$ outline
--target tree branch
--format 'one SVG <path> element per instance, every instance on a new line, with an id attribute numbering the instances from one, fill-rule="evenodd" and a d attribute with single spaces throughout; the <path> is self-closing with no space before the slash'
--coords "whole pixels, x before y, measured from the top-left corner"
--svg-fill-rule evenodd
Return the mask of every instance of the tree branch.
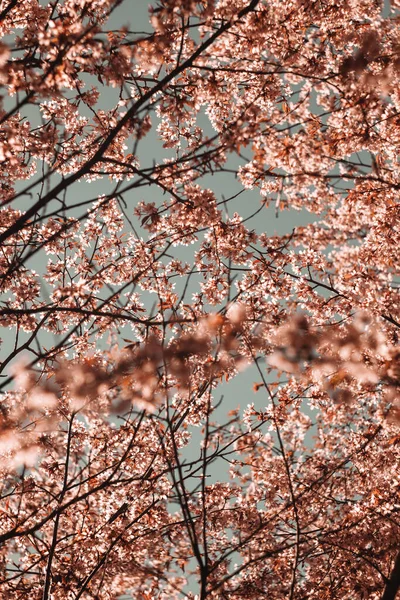
<path id="1" fill-rule="evenodd" d="M 400 587 L 400 551 L 399 551 L 396 558 L 395 563 L 388 582 L 385 587 L 384 593 L 383 594 L 381 600 L 395 600 L 398 591 Z"/>

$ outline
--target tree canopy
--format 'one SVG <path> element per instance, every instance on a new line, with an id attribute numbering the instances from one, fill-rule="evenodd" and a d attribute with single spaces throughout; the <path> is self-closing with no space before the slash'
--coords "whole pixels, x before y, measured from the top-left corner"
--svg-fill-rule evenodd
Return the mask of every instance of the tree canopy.
<path id="1" fill-rule="evenodd" d="M 261 600 L 394 600 L 400 587 L 400 351 L 399 347 L 400 177 L 400 3 L 371 0 L 156 0 L 149 5 L 145 32 L 134 17 L 140 0 L 5 0 L 0 3 L 0 123 L 0 317 L 3 341 L 0 350 L 0 597 L 18 600 Z M 246 369 L 256 376 L 231 404 L 220 391 Z"/>

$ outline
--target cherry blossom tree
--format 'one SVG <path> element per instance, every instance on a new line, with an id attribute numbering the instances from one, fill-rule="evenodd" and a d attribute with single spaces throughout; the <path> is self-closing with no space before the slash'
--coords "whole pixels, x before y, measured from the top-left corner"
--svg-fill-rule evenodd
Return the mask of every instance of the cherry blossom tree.
<path id="1" fill-rule="evenodd" d="M 400 58 L 399 1 L 349 0 L 157 0 L 148 7 L 148 32 L 120 17 L 130 0 L 5 0 L 0 3 L 1 164 L 0 259 L 2 347 L 0 417 L 0 597 L 39 600 L 183 599 L 394 600 L 400 587 L 400 395 L 399 211 Z M 246 397 L 230 405 L 220 392 L 245 369 L 255 375 Z M 291 210 L 296 227 L 280 233 L 270 229 Z"/>

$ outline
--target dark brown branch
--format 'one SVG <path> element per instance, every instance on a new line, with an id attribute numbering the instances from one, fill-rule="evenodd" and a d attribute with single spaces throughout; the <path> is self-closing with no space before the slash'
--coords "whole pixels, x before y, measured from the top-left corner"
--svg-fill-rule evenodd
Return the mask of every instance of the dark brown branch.
<path id="1" fill-rule="evenodd" d="M 388 583 L 386 584 L 384 592 L 382 596 L 381 600 L 395 600 L 398 591 L 400 587 L 400 550 L 396 558 L 395 563 L 390 576 Z"/>
<path id="2" fill-rule="evenodd" d="M 0 14 L 0 22 L 2 22 L 6 17 L 11 10 L 17 5 L 19 0 L 11 0 L 11 2 L 4 8 Z"/>

